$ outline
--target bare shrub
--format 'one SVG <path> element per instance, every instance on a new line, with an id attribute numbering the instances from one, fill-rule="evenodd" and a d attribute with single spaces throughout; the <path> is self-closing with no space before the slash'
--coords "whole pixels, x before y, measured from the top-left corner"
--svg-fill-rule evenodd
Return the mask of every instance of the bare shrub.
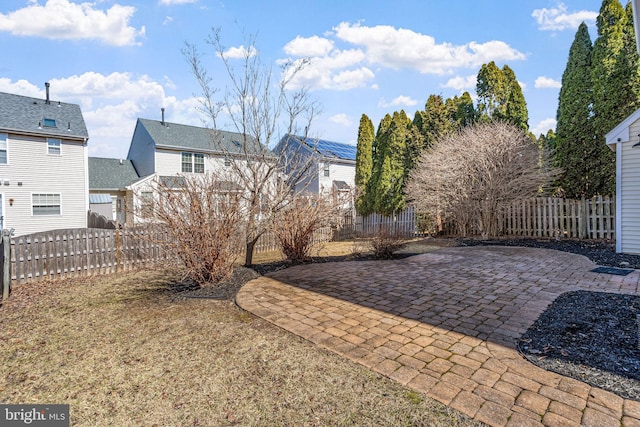
<path id="1" fill-rule="evenodd" d="M 368 236 L 367 243 L 373 254 L 374 258 L 379 259 L 389 259 L 393 258 L 394 253 L 403 248 L 406 244 L 406 235 L 392 226 L 382 226 L 375 234 Z"/>
<path id="2" fill-rule="evenodd" d="M 318 231 L 324 227 L 329 227 L 335 224 L 338 218 L 339 210 L 332 202 L 325 197 L 317 195 L 297 195 L 287 206 L 280 210 L 274 221 L 274 233 L 284 256 L 294 262 L 301 262 L 309 258 L 313 247 L 320 242 L 316 235 Z"/>
<path id="3" fill-rule="evenodd" d="M 159 179 L 149 184 L 152 191 L 144 192 L 152 196 L 142 197 L 136 213 L 147 223 L 154 224 L 163 227 L 162 245 L 179 259 L 185 268 L 185 276 L 191 279 L 201 286 L 214 284 L 228 277 L 240 252 L 241 244 L 236 228 L 242 222 L 241 211 L 241 197 L 231 184 L 218 178 L 215 174 L 210 173 L 200 176 L 180 176 L 169 179 Z"/>
<path id="4" fill-rule="evenodd" d="M 430 150 L 422 154 L 411 176 L 406 188 L 407 197 L 417 205 L 419 211 L 431 215 L 439 223 L 453 223 L 460 235 L 479 234 L 484 238 L 498 236 L 503 228 L 499 221 L 502 210 L 515 201 L 540 195 L 558 174 L 558 170 L 550 165 L 550 153 L 540 149 L 523 130 L 503 122 L 493 122 L 466 127 L 442 139 Z"/>

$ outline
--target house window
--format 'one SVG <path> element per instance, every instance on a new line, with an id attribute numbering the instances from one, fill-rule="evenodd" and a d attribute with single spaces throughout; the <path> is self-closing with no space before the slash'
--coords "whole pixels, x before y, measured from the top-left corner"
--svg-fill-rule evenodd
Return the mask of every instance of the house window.
<path id="1" fill-rule="evenodd" d="M 193 172 L 198 173 L 204 173 L 204 154 L 182 152 L 181 157 L 181 171 L 184 173 L 191 173 Z"/>
<path id="2" fill-rule="evenodd" d="M 0 133 L 0 164 L 6 164 L 8 163 L 7 158 L 7 140 L 8 136 L 9 135 Z"/>
<path id="3" fill-rule="evenodd" d="M 193 156 L 192 153 L 187 153 L 183 152 L 182 155 L 182 165 L 181 169 L 183 173 L 189 173 L 193 172 L 193 168 L 192 161 Z"/>
<path id="4" fill-rule="evenodd" d="M 49 155 L 60 155 L 61 153 L 61 140 L 59 139 L 51 138 L 47 138 L 48 152 Z"/>
<path id="5" fill-rule="evenodd" d="M 330 172 L 329 165 L 328 163 L 324 163 L 324 175 L 325 177 L 329 177 L 330 176 Z"/>
<path id="6" fill-rule="evenodd" d="M 205 170 L 204 165 L 204 155 L 202 154 L 194 154 L 194 172 L 197 173 L 204 173 Z"/>
<path id="7" fill-rule="evenodd" d="M 43 125 L 46 127 L 57 127 L 56 121 L 55 119 L 45 118 L 43 120 Z"/>
<path id="8" fill-rule="evenodd" d="M 225 157 L 224 162 L 224 166 L 226 166 L 227 167 L 231 165 L 231 162 L 229 158 Z"/>
<path id="9" fill-rule="evenodd" d="M 33 215 L 61 215 L 61 202 L 60 204 L 61 197 L 60 193 L 52 193 L 48 194 L 32 194 L 32 211 Z"/>

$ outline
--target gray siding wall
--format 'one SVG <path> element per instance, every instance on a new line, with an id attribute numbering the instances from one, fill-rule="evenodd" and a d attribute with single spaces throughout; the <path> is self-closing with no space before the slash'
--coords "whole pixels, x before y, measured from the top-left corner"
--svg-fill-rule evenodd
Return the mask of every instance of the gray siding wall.
<path id="1" fill-rule="evenodd" d="M 329 160 L 329 177 L 324 177 L 324 167 L 325 163 L 320 163 L 319 180 L 320 189 L 324 192 L 331 192 L 333 187 L 333 181 L 345 181 L 352 189 L 355 185 L 355 163 L 349 163 L 342 161 L 333 161 Z"/>
<path id="2" fill-rule="evenodd" d="M 49 155 L 46 138 L 8 134 L 8 164 L 0 164 L 0 177 L 3 183 L 0 189 L 3 201 L 4 228 L 15 228 L 15 236 L 62 228 L 78 228 L 87 226 L 88 194 L 88 184 L 86 179 L 88 168 L 86 144 L 81 142 L 61 140 L 60 155 Z M 61 215 L 32 215 L 32 194 L 45 194 L 48 193 L 61 194 Z"/>
<path id="3" fill-rule="evenodd" d="M 621 241 L 621 253 L 640 254 L 640 147 L 632 148 L 636 141 L 632 137 L 632 141 L 620 143 L 616 149 L 622 150 L 620 158 L 621 163 L 620 168 L 621 172 L 619 178 L 621 179 L 620 196 L 621 205 L 618 214 L 621 216 L 620 221 L 621 229 L 619 234 Z M 640 134 L 640 121 L 636 121 L 630 127 L 629 134 L 635 136 Z"/>

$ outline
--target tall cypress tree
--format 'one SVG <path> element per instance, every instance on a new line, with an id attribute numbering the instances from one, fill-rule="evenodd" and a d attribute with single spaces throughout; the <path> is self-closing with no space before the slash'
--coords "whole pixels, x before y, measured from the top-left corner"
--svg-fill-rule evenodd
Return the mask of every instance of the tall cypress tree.
<path id="1" fill-rule="evenodd" d="M 579 27 L 571 46 L 567 63 L 562 78 L 557 115 L 557 121 L 554 158 L 557 166 L 561 167 L 563 172 L 559 179 L 558 184 L 566 197 L 573 198 L 590 197 L 591 180 L 594 175 L 594 156 L 598 155 L 597 145 L 594 139 L 593 123 L 591 119 L 593 102 L 591 61 L 592 49 L 592 44 L 586 23 L 582 22 Z"/>
<path id="2" fill-rule="evenodd" d="M 466 91 L 459 97 L 455 96 L 446 100 L 445 104 L 451 118 L 453 130 L 457 130 L 463 127 L 468 126 L 476 122 L 477 118 L 477 111 L 474 105 L 470 93 Z"/>
<path id="3" fill-rule="evenodd" d="M 411 123 L 404 111 L 394 112 L 393 117 L 385 116 L 381 122 L 376 136 L 373 169 L 366 191 L 372 201 L 373 211 L 385 215 L 391 215 L 405 208 L 404 189 L 406 154 L 406 142 Z"/>
<path id="4" fill-rule="evenodd" d="M 529 128 L 528 123 L 528 111 L 525 99 L 520 86 L 512 69 L 505 64 L 502 69 L 502 73 L 504 84 L 504 89 L 506 92 L 503 96 L 506 104 L 504 109 L 505 113 L 504 119 L 508 122 L 526 131 Z"/>
<path id="5" fill-rule="evenodd" d="M 358 193 L 358 198 L 356 201 L 356 208 L 360 214 L 365 215 L 371 213 L 371 207 L 366 194 L 366 187 L 372 173 L 373 163 L 373 142 L 375 138 L 375 130 L 372 122 L 366 114 L 362 114 L 358 131 L 355 178 L 355 183 Z"/>
<path id="6" fill-rule="evenodd" d="M 478 99 L 478 113 L 482 121 L 499 120 L 503 120 L 513 124 L 526 130 L 528 129 L 528 112 L 525 99 L 520 86 L 512 69 L 506 65 L 500 70 L 492 60 L 489 64 L 483 64 L 477 76 L 477 83 L 476 88 Z"/>
<path id="7" fill-rule="evenodd" d="M 620 63 L 621 53 L 624 49 L 624 35 L 627 24 L 627 16 L 625 11 L 618 0 L 604 0 L 597 18 L 598 37 L 594 44 L 592 58 L 593 108 L 593 126 L 595 139 L 591 142 L 595 145 L 593 151 L 591 175 L 585 181 L 585 196 L 589 197 L 598 194 L 613 194 L 615 190 L 615 157 L 612 151 L 605 145 L 605 135 L 630 113 L 619 101 L 626 96 L 623 92 L 626 86 L 626 79 L 631 77 L 616 69 Z"/>

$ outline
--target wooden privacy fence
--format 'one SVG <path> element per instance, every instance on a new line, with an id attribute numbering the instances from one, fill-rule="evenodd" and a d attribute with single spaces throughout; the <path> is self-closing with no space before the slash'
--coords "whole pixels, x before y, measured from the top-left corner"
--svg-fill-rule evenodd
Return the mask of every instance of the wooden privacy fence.
<path id="1" fill-rule="evenodd" d="M 30 282 L 96 274 L 106 274 L 130 270 L 156 262 L 166 262 L 171 260 L 172 255 L 164 249 L 161 243 L 167 239 L 161 227 L 145 226 L 120 229 L 100 229 L 88 228 L 56 230 L 11 238 L 9 261 L 0 263 L 0 265 L 10 267 L 10 281 L 12 285 Z M 277 250 L 279 246 L 273 233 L 266 233 L 257 241 L 255 252 L 263 252 Z M 332 231 L 329 226 L 314 232 L 314 243 L 332 240 Z"/>
<path id="2" fill-rule="evenodd" d="M 113 273 L 117 271 L 126 271 L 153 262 L 166 260 L 168 255 L 159 242 L 163 237 L 161 228 L 146 227 L 116 230 L 88 228 L 56 230 L 11 238 L 10 263 L 11 282 L 15 284 L 48 279 L 72 277 L 83 275 Z"/>
<path id="3" fill-rule="evenodd" d="M 503 234 L 509 236 L 521 236 L 590 239 L 615 239 L 615 198 L 598 196 L 591 199 L 574 200 L 557 198 L 534 198 L 515 202 L 504 210 L 501 221 Z"/>
<path id="4" fill-rule="evenodd" d="M 391 216 L 386 216 L 374 213 L 366 216 L 358 215 L 353 216 L 349 214 L 345 216 L 341 225 L 334 233 L 334 237 L 338 239 L 348 239 L 357 236 L 373 235 L 383 230 L 390 230 L 401 235 L 408 237 L 412 237 L 418 233 L 416 222 L 416 210 L 414 206 L 409 206 L 403 211 Z"/>

